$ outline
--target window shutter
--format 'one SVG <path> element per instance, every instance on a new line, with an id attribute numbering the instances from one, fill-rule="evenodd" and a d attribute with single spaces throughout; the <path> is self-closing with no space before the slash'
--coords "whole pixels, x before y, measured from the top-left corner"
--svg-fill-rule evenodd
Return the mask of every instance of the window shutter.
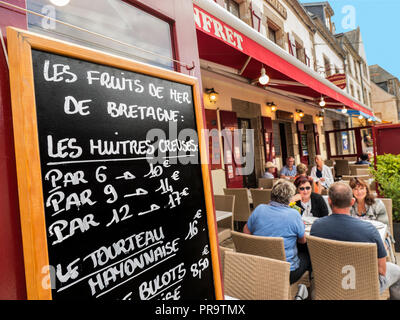
<path id="1" fill-rule="evenodd" d="M 294 35 L 290 33 L 288 33 L 289 52 L 292 55 L 296 57 L 297 53 L 296 45 Z"/>
<path id="2" fill-rule="evenodd" d="M 309 67 L 311 67 L 311 55 L 308 49 L 306 47 L 304 50 L 305 60 L 305 64 Z"/>
<path id="3" fill-rule="evenodd" d="M 252 2 L 252 22 L 253 28 L 259 32 L 260 32 L 261 29 L 262 19 L 261 20 L 262 14 L 260 9 L 257 5 L 254 0 Z"/>

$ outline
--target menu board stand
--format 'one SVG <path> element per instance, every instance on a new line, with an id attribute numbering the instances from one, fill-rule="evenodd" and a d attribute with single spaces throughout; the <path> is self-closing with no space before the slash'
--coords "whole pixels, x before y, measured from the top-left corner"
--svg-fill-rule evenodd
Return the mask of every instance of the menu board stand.
<path id="1" fill-rule="evenodd" d="M 44 299 L 67 300 L 75 299 L 162 300 L 223 299 L 215 221 L 205 142 L 202 134 L 203 120 L 197 79 L 178 73 L 56 40 L 19 29 L 7 28 L 15 148 L 26 280 L 28 299 Z"/>

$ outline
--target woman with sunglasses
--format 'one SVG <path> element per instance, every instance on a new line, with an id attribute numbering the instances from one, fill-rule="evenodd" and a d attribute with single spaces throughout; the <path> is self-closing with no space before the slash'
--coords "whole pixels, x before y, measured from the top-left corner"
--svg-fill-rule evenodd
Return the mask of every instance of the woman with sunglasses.
<path id="1" fill-rule="evenodd" d="M 376 199 L 371 193 L 369 188 L 365 181 L 361 179 L 355 178 L 351 178 L 349 184 L 353 191 L 353 195 L 356 200 L 351 210 L 351 215 L 360 219 L 375 220 L 379 221 L 387 225 L 389 225 L 388 217 L 385 205 L 383 203 L 380 199 Z"/>
<path id="2" fill-rule="evenodd" d="M 328 215 L 329 211 L 326 203 L 322 196 L 316 193 L 312 192 L 313 178 L 304 176 L 299 176 L 294 183 L 297 189 L 298 194 L 291 200 L 296 201 L 296 205 L 301 208 L 301 212 L 302 216 L 323 217 Z"/>

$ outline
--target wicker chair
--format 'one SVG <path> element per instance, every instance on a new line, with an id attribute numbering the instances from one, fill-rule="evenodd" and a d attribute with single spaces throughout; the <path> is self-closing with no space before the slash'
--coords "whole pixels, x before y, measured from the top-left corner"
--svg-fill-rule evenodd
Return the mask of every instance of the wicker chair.
<path id="1" fill-rule="evenodd" d="M 271 190 L 273 189 L 250 189 L 251 194 L 253 202 L 253 208 L 256 208 L 258 205 L 263 204 L 267 204 L 270 202 L 271 198 Z"/>
<path id="2" fill-rule="evenodd" d="M 224 211 L 233 212 L 234 208 L 234 204 L 235 196 L 229 195 L 214 195 L 215 209 L 218 210 Z M 228 217 L 230 218 L 227 218 L 217 222 L 218 232 L 218 240 L 220 244 L 231 237 L 232 225 L 232 217 Z"/>
<path id="3" fill-rule="evenodd" d="M 259 178 L 258 181 L 258 187 L 261 188 L 268 189 L 272 189 L 274 182 L 275 179 L 265 178 Z"/>
<path id="4" fill-rule="evenodd" d="M 334 167 L 335 163 L 335 160 L 331 159 L 327 160 L 325 160 L 324 164 L 330 167 Z"/>
<path id="5" fill-rule="evenodd" d="M 283 238 L 279 237 L 267 237 L 251 235 L 232 231 L 232 239 L 234 243 L 235 249 L 238 252 L 254 255 L 261 256 L 282 261 L 286 261 L 286 257 Z M 293 299 L 296 294 L 299 284 L 304 284 L 310 288 L 309 273 L 307 270 L 299 280 L 290 286 L 291 291 L 290 295 Z"/>
<path id="6" fill-rule="evenodd" d="M 372 175 L 370 171 L 369 168 L 356 168 L 356 175 L 359 176 L 369 176 L 371 179 Z"/>
<path id="7" fill-rule="evenodd" d="M 380 198 L 385 206 L 386 207 L 387 215 L 388 215 L 389 227 L 391 235 L 393 235 L 393 229 L 392 212 L 393 212 L 392 199 L 390 198 Z"/>
<path id="8" fill-rule="evenodd" d="M 247 221 L 251 213 L 250 209 L 250 205 L 248 196 L 248 192 L 246 188 L 224 188 L 225 195 L 234 195 L 235 197 L 234 208 L 232 218 L 232 230 L 238 230 L 242 231 L 244 225 Z"/>
<path id="9" fill-rule="evenodd" d="M 242 300 L 288 300 L 290 291 L 289 281 L 290 273 L 290 263 L 276 260 L 263 257 L 233 252 L 225 252 L 224 273 L 224 288 L 225 294 Z"/>
<path id="10" fill-rule="evenodd" d="M 335 160 L 335 170 L 336 176 L 350 175 L 349 161 L 347 160 L 341 160 L 337 159 L 339 160 Z"/>
<path id="11" fill-rule="evenodd" d="M 351 178 L 355 178 L 355 177 L 359 179 L 361 179 L 365 181 L 369 181 L 368 180 L 370 177 L 368 175 L 362 176 L 357 176 L 347 175 L 343 175 L 342 178 L 344 180 L 351 180 Z"/>
<path id="12" fill-rule="evenodd" d="M 351 164 L 350 166 L 349 164 L 350 171 L 350 175 L 360 175 L 357 172 L 358 169 L 369 169 L 369 165 L 367 164 Z"/>
<path id="13" fill-rule="evenodd" d="M 337 241 L 320 238 L 312 236 L 308 236 L 307 241 L 313 269 L 314 282 L 312 298 L 318 300 L 366 300 L 388 299 L 388 289 L 380 297 L 379 290 L 378 265 L 376 244 L 368 243 L 361 243 Z M 352 282 L 351 276 L 354 276 L 354 282 Z"/>
<path id="14" fill-rule="evenodd" d="M 224 269 L 225 255 L 226 252 L 231 252 L 235 251 L 231 248 L 220 246 L 219 245 L 220 262 L 220 266 L 222 274 L 223 274 Z"/>

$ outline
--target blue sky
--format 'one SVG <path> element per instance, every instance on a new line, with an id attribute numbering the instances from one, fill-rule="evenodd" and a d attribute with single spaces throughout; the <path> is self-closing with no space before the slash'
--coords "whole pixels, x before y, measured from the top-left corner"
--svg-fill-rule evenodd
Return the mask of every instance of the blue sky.
<path id="1" fill-rule="evenodd" d="M 350 26 L 355 25 L 360 27 L 363 40 L 367 56 L 368 65 L 378 64 L 396 77 L 400 79 L 400 0 L 331 0 L 328 1 L 335 13 L 332 20 L 335 24 L 337 33 L 346 32 L 351 30 Z M 306 3 L 315 2 L 324 2 L 320 0 L 300 0 L 300 2 Z M 354 15 L 352 15 L 353 10 L 350 6 L 354 8 Z M 342 13 L 342 10 L 346 11 Z"/>

